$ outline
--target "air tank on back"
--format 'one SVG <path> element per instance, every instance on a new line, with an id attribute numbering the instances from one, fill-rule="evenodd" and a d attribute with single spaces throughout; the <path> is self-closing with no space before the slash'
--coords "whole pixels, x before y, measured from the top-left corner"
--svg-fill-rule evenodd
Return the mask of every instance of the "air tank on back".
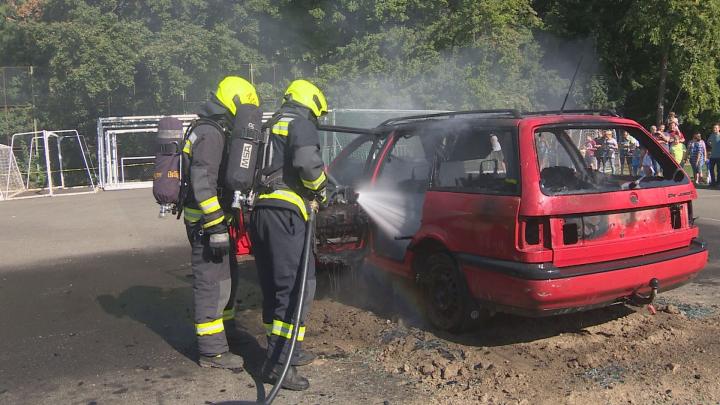
<path id="1" fill-rule="evenodd" d="M 178 118 L 168 116 L 160 119 L 157 130 L 155 161 L 153 177 L 153 194 L 160 207 L 159 217 L 163 219 L 168 212 L 176 213 L 178 205 L 182 203 L 179 199 L 181 183 L 182 164 L 183 132 L 182 122 Z"/>

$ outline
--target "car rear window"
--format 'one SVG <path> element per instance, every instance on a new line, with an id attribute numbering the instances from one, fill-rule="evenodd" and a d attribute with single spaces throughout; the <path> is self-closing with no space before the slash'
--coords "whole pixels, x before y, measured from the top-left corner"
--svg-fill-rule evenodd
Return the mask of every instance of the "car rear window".
<path id="1" fill-rule="evenodd" d="M 547 195 L 578 194 L 609 192 L 622 190 L 661 187 L 687 183 L 689 179 L 662 147 L 652 141 L 649 136 L 639 129 L 634 127 L 602 126 L 544 127 L 535 131 L 534 140 L 538 166 L 540 171 L 540 183 L 542 192 Z"/>

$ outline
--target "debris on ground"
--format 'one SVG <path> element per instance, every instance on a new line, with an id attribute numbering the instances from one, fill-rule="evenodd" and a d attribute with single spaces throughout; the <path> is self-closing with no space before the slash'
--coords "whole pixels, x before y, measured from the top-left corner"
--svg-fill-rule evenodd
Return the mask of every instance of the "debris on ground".
<path id="1" fill-rule="evenodd" d="M 548 398 L 544 403 L 625 403 L 678 402 L 677 398 L 687 398 L 687 403 L 703 403 L 720 398 L 720 368 L 709 358 L 719 358 L 720 348 L 715 342 L 720 334 L 720 315 L 711 305 L 685 302 L 676 298 L 657 302 L 658 313 L 653 317 L 645 309 L 619 306 L 557 317 L 536 319 L 499 315 L 480 330 L 457 335 L 441 333 L 417 322 L 388 320 L 387 314 L 344 305 L 342 294 L 335 299 L 316 303 L 310 317 L 310 330 L 313 324 L 321 325 L 322 333 L 307 342 L 314 350 L 322 350 L 326 358 L 341 361 L 359 361 L 369 365 L 372 370 L 403 379 L 423 401 L 410 403 L 538 403 L 537 398 Z M 341 359 L 339 352 L 348 357 Z"/>

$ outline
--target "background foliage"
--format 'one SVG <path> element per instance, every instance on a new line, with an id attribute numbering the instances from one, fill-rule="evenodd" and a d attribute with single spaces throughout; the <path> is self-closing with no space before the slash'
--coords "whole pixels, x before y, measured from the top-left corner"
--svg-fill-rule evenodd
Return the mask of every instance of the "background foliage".
<path id="1" fill-rule="evenodd" d="M 77 128 L 92 136 L 96 119 L 102 116 L 163 114 L 192 112 L 222 76 L 234 73 L 254 80 L 266 110 L 275 108 L 285 86 L 292 78 L 303 77 L 317 81 L 327 94 L 332 107 L 454 109 L 488 108 L 559 109 L 581 54 L 584 60 L 567 108 L 611 108 L 649 125 L 672 107 L 683 119 L 684 131 L 705 130 L 720 118 L 720 97 L 718 57 L 720 44 L 720 0 L 591 1 L 575 0 L 343 0 L 247 0 L 243 1 L 203 0 L 7 0 L 0 7 L 0 66 L 33 66 L 32 89 L 22 105 L 10 105 L 0 113 L 0 143 L 12 132 L 31 130 L 33 117 L 41 128 Z M 14 90 L 4 83 L 3 92 Z"/>

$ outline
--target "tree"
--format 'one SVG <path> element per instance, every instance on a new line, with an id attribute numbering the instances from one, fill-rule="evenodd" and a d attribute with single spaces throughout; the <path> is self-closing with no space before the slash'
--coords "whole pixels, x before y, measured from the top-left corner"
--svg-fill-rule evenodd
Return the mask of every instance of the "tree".
<path id="1" fill-rule="evenodd" d="M 589 2 L 578 0 L 536 0 L 533 5 L 545 23 L 548 31 L 566 39 L 591 38 L 603 73 L 599 84 L 604 85 L 607 103 L 619 106 L 626 114 L 648 122 L 662 122 L 664 105 L 678 101 L 675 108 L 689 123 L 697 124 L 699 116 L 708 111 L 717 111 L 720 106 L 720 89 L 718 85 L 718 61 L 715 57 L 720 46 L 720 2 L 716 0 L 701 1 L 689 0 L 661 0 L 650 2 L 626 0 L 610 0 L 602 2 Z"/>
<path id="2" fill-rule="evenodd" d="M 685 93 L 684 104 L 684 112 L 689 120 L 696 122 L 697 114 L 706 109 L 720 110 L 720 94 L 718 60 L 714 57 L 720 50 L 720 1 L 663 0 L 654 2 L 632 2 L 624 19 L 623 32 L 635 34 L 633 43 L 635 47 L 659 54 L 657 108 L 656 123 L 661 123 L 663 119 L 663 109 L 668 78 L 676 83 L 677 90 Z"/>

